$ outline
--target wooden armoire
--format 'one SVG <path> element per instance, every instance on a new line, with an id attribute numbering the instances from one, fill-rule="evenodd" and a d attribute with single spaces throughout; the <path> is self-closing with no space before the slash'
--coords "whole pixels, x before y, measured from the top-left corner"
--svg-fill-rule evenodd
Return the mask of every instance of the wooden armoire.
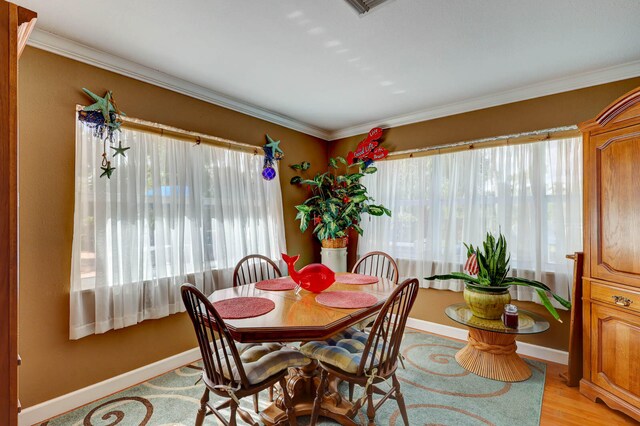
<path id="1" fill-rule="evenodd" d="M 18 424 L 19 403 L 18 398 L 18 367 L 20 360 L 18 353 L 18 171 L 18 136 L 17 91 L 18 60 L 36 20 L 36 14 L 28 9 L 0 0 L 0 426 L 14 426 Z"/>
<path id="2" fill-rule="evenodd" d="M 583 378 L 580 383 L 580 392 L 593 400 L 600 399 L 612 408 L 619 410 L 640 421 L 640 87 L 613 102 L 594 119 L 580 125 L 584 140 L 584 257 L 583 296 L 584 363 Z"/>

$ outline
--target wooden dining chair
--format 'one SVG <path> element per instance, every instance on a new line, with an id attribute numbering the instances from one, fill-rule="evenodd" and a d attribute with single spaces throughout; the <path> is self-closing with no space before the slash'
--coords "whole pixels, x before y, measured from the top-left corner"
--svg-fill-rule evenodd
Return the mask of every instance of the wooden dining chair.
<path id="1" fill-rule="evenodd" d="M 316 424 L 327 387 L 329 374 L 345 381 L 364 387 L 364 395 L 354 403 L 348 414 L 353 417 L 367 403 L 366 411 L 370 426 L 375 425 L 375 412 L 389 397 L 395 397 L 405 425 L 409 425 L 407 411 L 396 373 L 401 342 L 408 316 L 417 296 L 419 285 L 418 279 L 407 279 L 395 289 L 378 314 L 370 333 L 365 333 L 352 327 L 324 342 L 308 342 L 301 347 L 301 351 L 306 355 L 317 360 L 322 371 L 312 413 L 311 424 Z M 391 389 L 386 392 L 376 385 L 391 379 Z M 384 395 L 374 406 L 373 393 Z"/>
<path id="2" fill-rule="evenodd" d="M 394 284 L 398 284 L 399 278 L 398 267 L 394 259 L 389 254 L 379 251 L 375 251 L 367 253 L 358 260 L 352 269 L 352 273 L 357 273 L 390 279 Z"/>
<path id="3" fill-rule="evenodd" d="M 246 396 L 255 396 L 262 390 L 269 388 L 279 381 L 281 388 L 289 424 L 296 425 L 296 419 L 291 406 L 291 400 L 285 379 L 289 367 L 300 367 L 312 362 L 298 350 L 283 347 L 279 343 L 257 344 L 235 344 L 225 324 L 208 298 L 191 284 L 183 284 L 181 288 L 182 299 L 194 327 L 202 357 L 203 368 L 202 377 L 205 387 L 195 424 L 199 426 L 203 424 L 205 416 L 213 413 L 224 425 L 236 426 L 236 413 L 248 424 L 258 426 L 251 416 L 239 407 L 239 400 Z M 210 392 L 226 399 L 217 406 L 212 405 L 209 400 Z M 230 408 L 230 421 L 226 420 L 219 411 L 226 408 Z"/>
<path id="4" fill-rule="evenodd" d="M 265 256 L 257 254 L 253 254 L 245 257 L 239 261 L 234 270 L 233 277 L 233 286 L 235 287 L 268 279 L 274 279 L 282 276 L 281 272 L 275 262 Z"/>
<path id="5" fill-rule="evenodd" d="M 398 267 L 394 259 L 387 253 L 379 251 L 373 251 L 366 254 L 359 259 L 352 269 L 352 273 L 357 273 L 375 276 L 390 279 L 394 284 L 398 284 L 399 278 Z M 366 319 L 355 326 L 363 330 L 363 331 L 372 326 L 374 320 Z M 404 361 L 402 356 L 400 353 L 399 359 L 403 369 L 405 368 Z M 353 386 L 351 386 L 350 391 L 352 392 Z"/>

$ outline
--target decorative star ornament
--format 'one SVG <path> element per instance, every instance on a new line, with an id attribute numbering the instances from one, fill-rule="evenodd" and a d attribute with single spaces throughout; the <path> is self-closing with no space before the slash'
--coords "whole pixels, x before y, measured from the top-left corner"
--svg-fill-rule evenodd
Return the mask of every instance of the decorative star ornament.
<path id="1" fill-rule="evenodd" d="M 283 152 L 279 147 L 280 141 L 274 141 L 267 133 L 266 137 L 268 142 L 265 146 L 271 149 L 271 153 L 273 157 L 281 157 L 283 156 Z M 281 155 L 276 155 L 279 153 Z"/>
<path id="2" fill-rule="evenodd" d="M 110 178 L 112 174 L 115 169 L 115 167 L 112 167 L 110 162 L 107 162 L 106 166 L 101 167 L 101 170 L 103 170 L 103 173 L 99 176 L 101 177 L 105 176 L 110 179 Z"/>
<path id="3" fill-rule="evenodd" d="M 129 147 L 123 147 L 121 141 L 119 141 L 119 143 L 117 147 L 115 146 L 110 146 L 114 151 L 114 152 L 113 156 L 122 155 L 120 156 L 126 157 L 125 152 L 131 148 Z"/>
<path id="4" fill-rule="evenodd" d="M 100 97 L 95 94 L 89 90 L 85 88 L 81 89 L 90 97 L 94 100 L 95 103 L 82 109 L 85 111 L 100 111 L 103 116 L 106 123 L 110 123 L 111 119 L 110 114 L 112 112 L 116 113 L 116 109 L 111 101 L 112 95 L 112 91 L 107 91 L 104 97 Z"/>

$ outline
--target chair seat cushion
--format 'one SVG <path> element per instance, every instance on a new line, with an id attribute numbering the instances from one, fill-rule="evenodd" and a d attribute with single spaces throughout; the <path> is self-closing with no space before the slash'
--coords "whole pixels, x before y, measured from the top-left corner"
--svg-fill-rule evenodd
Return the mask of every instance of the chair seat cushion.
<path id="1" fill-rule="evenodd" d="M 236 347 L 240 356 L 247 378 L 250 384 L 257 384 L 291 367 L 299 367 L 307 365 L 311 360 L 296 349 L 284 346 L 278 343 L 247 343 L 249 344 L 236 343 Z M 235 364 L 231 364 L 233 379 L 240 382 L 240 376 Z M 228 368 L 225 365 L 223 369 L 225 377 L 229 378 Z"/>
<path id="2" fill-rule="evenodd" d="M 313 341 L 305 343 L 300 347 L 300 351 L 305 355 L 319 361 L 333 366 L 348 373 L 356 374 L 360 364 L 367 340 L 369 336 L 367 333 L 357 330 L 354 326 L 333 336 L 326 341 Z M 376 359 L 374 366 L 378 363 Z"/>

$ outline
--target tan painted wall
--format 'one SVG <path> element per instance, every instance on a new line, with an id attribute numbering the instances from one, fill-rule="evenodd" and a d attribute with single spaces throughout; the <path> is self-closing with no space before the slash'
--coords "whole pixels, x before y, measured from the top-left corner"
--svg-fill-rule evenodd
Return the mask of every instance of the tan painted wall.
<path id="1" fill-rule="evenodd" d="M 389 129 L 384 132 L 384 144 L 391 152 L 446 144 L 483 138 L 512 134 L 576 124 L 593 117 L 615 99 L 640 85 L 640 77 L 616 82 L 470 112 Z M 462 294 L 454 292 L 422 289 L 412 313 L 414 318 L 455 326 L 459 326 L 444 315 L 443 310 L 448 304 L 462 302 Z M 550 331 L 537 335 L 523 337 L 521 340 L 566 351 L 568 346 L 569 320 L 566 312 L 562 314 L 564 323 L 552 322 Z M 365 135 L 359 135 L 330 142 L 329 156 L 346 155 Z M 355 260 L 357 238 L 350 238 L 349 265 L 353 264 Z M 547 315 L 540 305 L 517 302 L 521 307 Z"/>
<path id="2" fill-rule="evenodd" d="M 130 116 L 257 145 L 262 145 L 265 132 L 280 139 L 286 155 L 283 166 L 304 160 L 312 160 L 315 166 L 326 163 L 327 146 L 319 139 L 109 72 L 32 48 L 27 48 L 20 62 L 20 272 L 20 350 L 23 362 L 20 372 L 20 398 L 24 408 L 195 347 L 192 331 L 185 315 L 178 315 L 74 341 L 68 341 L 69 295 L 69 276 L 73 227 L 74 175 L 74 110 L 76 104 L 88 102 L 79 88 L 87 87 L 98 93 L 108 89 L 115 91 L 119 104 Z M 640 78 L 401 127 L 387 131 L 387 146 L 397 150 L 572 124 L 591 117 L 614 98 L 640 84 Z M 304 195 L 288 185 L 292 170 L 282 166 L 280 175 L 285 209 L 286 236 L 290 253 L 302 253 L 303 264 L 318 260 L 318 246 L 309 233 L 301 236 L 293 219 L 295 213 L 292 206 L 303 200 Z M 442 312 L 446 305 L 461 300 L 460 293 L 422 289 L 412 316 L 421 319 L 455 326 Z M 564 326 L 554 324 L 548 333 L 525 340 L 556 348 L 566 348 L 567 320 Z M 331 143 L 328 150 L 331 155 L 344 154 L 359 141 L 359 136 Z M 542 312 L 540 305 L 526 304 L 527 308 Z"/>
<path id="3" fill-rule="evenodd" d="M 324 141 L 292 130 L 122 76 L 33 48 L 27 48 L 20 61 L 19 101 L 20 105 L 20 350 L 23 362 L 20 372 L 20 398 L 24 408 L 195 347 L 196 343 L 187 317 L 181 314 L 74 341 L 68 340 L 69 302 L 69 283 L 73 226 L 74 184 L 75 105 L 89 102 L 80 89 L 86 87 L 99 94 L 108 89 L 113 90 L 120 106 L 129 116 L 256 145 L 263 145 L 265 132 L 279 139 L 286 156 L 282 162 L 280 175 L 285 209 L 286 235 L 289 253 L 301 253 L 304 264 L 317 260 L 319 249 L 309 234 L 301 235 L 294 220 L 295 210 L 292 206 L 304 200 L 304 193 L 288 183 L 294 172 L 285 165 L 314 158 L 316 167 L 326 164 L 326 147 Z"/>

